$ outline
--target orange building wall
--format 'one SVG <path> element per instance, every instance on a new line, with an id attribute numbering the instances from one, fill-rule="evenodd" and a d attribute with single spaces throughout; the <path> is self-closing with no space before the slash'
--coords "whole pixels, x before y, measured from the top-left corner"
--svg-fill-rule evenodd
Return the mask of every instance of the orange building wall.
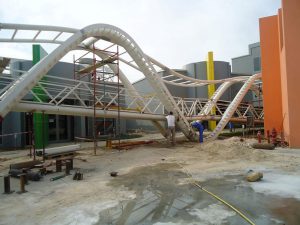
<path id="1" fill-rule="evenodd" d="M 278 9 L 278 17 L 279 39 L 280 62 L 281 81 L 282 99 L 282 114 L 284 118 L 283 121 L 283 126 L 284 136 L 286 140 L 286 141 L 290 142 L 289 136 L 290 130 L 289 123 L 290 125 L 288 110 L 288 103 L 287 98 L 288 100 L 287 82 L 286 67 L 285 48 L 284 39 L 282 19 L 282 9 Z"/>
<path id="2" fill-rule="evenodd" d="M 262 18 L 259 20 L 260 32 L 261 61 L 262 71 L 263 91 L 264 105 L 264 125 L 265 131 L 269 130 L 270 132 L 274 128 L 280 133 L 283 129 L 282 103 L 281 88 L 280 63 L 279 37 L 278 26 L 278 16 L 271 16 L 269 17 Z"/>
<path id="3" fill-rule="evenodd" d="M 270 130 L 274 127 L 278 132 L 283 129 L 285 140 L 288 141 L 290 147 L 300 148 L 300 0 L 282 0 L 282 8 L 278 12 L 278 16 L 273 16 L 260 19 L 261 54 L 264 104 L 265 120 L 265 129 Z"/>
<path id="4" fill-rule="evenodd" d="M 287 116 L 284 126 L 285 134 L 289 141 L 290 147 L 296 147 L 300 148 L 300 0 L 282 0 L 282 21 L 281 19 L 282 27 L 282 37 L 283 41 L 281 55 L 282 62 L 281 63 L 282 78 L 284 82 L 282 82 L 282 94 L 283 100 L 287 105 L 283 109 L 283 113 Z"/>

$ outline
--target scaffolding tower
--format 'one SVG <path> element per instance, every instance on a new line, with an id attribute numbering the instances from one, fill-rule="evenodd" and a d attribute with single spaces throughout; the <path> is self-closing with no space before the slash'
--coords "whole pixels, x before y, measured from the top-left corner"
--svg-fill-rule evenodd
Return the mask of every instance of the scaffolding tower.
<path id="1" fill-rule="evenodd" d="M 121 133 L 120 114 L 120 89 L 119 66 L 119 46 L 116 46 L 116 51 L 107 51 L 111 46 L 107 47 L 109 48 L 101 49 L 97 48 L 93 43 L 93 47 L 91 52 L 87 52 L 76 58 L 73 55 L 74 69 L 74 80 L 80 80 L 85 79 L 93 84 L 93 90 L 92 99 L 87 99 L 89 103 L 93 108 L 93 131 L 92 133 L 94 145 L 94 153 L 96 156 L 97 146 L 97 142 L 100 136 L 110 139 L 112 138 L 118 141 L 118 145 L 120 146 Z M 105 106 L 108 102 L 105 100 L 107 89 L 108 84 L 112 84 L 117 85 L 117 101 L 113 110 L 117 110 L 117 120 L 111 119 L 108 122 L 104 115 L 103 119 L 101 124 L 97 119 L 97 108 L 107 110 Z M 100 105 L 97 101 L 97 93 L 102 93 L 102 102 L 104 102 L 104 105 Z M 102 59 L 98 57 L 96 53 L 99 51 L 106 54 L 107 58 Z M 116 65 L 117 71 L 115 74 L 108 66 L 108 64 L 112 64 Z M 113 138 L 108 132 L 107 126 L 109 124 L 112 131 Z M 98 126 L 102 124 L 102 129 Z"/>

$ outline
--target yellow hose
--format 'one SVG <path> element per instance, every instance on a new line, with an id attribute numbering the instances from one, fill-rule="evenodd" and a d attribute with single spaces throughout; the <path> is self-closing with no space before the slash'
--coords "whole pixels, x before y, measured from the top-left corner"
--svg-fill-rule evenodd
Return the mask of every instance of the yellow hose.
<path id="1" fill-rule="evenodd" d="M 246 216 L 240 211 L 229 203 L 219 197 L 211 192 L 200 186 L 199 184 L 195 183 L 193 184 L 195 185 L 210 195 L 224 204 L 233 210 L 237 213 L 250 224 L 253 225 L 255 225 L 255 223 L 253 222 Z"/>
<path id="2" fill-rule="evenodd" d="M 249 223 L 249 224 L 254 225 L 256 224 L 253 222 L 245 215 L 239 210 L 223 199 L 215 194 L 205 189 L 205 188 L 198 184 L 192 176 L 184 166 L 177 162 L 175 162 L 178 166 L 182 168 L 184 173 L 190 178 L 192 179 L 189 183 L 193 184 L 202 190 L 216 199 L 230 208 L 234 211 L 239 214 L 240 218 L 241 217 Z M 164 157 L 168 157 L 160 153 L 157 154 L 159 154 L 163 156 Z"/>
<path id="3" fill-rule="evenodd" d="M 192 176 L 187 170 L 187 169 L 183 167 L 180 163 L 175 163 L 178 165 L 183 169 L 185 174 L 190 178 L 193 180 L 189 183 L 193 184 L 202 190 L 216 199 L 230 208 L 237 213 L 245 220 L 246 220 L 249 224 L 254 225 L 256 224 L 253 222 L 245 215 L 239 210 L 223 199 L 215 194 L 209 191 L 197 183 Z"/>

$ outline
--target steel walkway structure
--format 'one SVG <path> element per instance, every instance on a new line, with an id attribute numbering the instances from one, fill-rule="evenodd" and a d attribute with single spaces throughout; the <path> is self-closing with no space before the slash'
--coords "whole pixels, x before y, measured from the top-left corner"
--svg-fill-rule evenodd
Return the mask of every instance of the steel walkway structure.
<path id="1" fill-rule="evenodd" d="M 158 121 L 165 119 L 162 108 L 174 112 L 175 116 L 179 118 L 177 125 L 189 140 L 195 140 L 195 134 L 189 122 L 196 119 L 203 120 L 219 120 L 217 127 L 208 138 L 214 140 L 230 120 L 242 122 L 250 115 L 254 117 L 257 123 L 263 122 L 263 108 L 256 108 L 251 104 L 240 104 L 243 98 L 250 89 L 258 95 L 258 88 L 255 83 L 260 80 L 261 75 L 243 76 L 219 80 L 201 80 L 185 76 L 171 69 L 144 53 L 134 40 L 125 32 L 115 26 L 104 24 L 94 24 L 79 30 L 70 28 L 50 26 L 13 24 L 0 24 L 0 30 L 12 30 L 10 38 L 0 38 L 0 42 L 35 43 L 44 43 L 57 44 L 57 48 L 28 71 L 15 71 L 11 68 L 4 69 L 1 79 L 0 102 L 0 115 L 3 119 L 9 111 L 36 112 L 45 112 L 49 114 L 92 116 L 94 103 L 96 107 L 96 117 L 118 117 L 115 108 L 117 98 L 123 99 L 126 104 L 120 106 L 122 118 L 151 120 L 161 133 L 165 134 L 164 129 Z M 120 46 L 124 51 L 120 60 L 136 70 L 141 71 L 155 92 L 152 96 L 140 93 L 136 90 L 122 71 L 118 71 L 123 87 L 116 92 L 114 85 L 110 85 L 110 91 L 105 93 L 97 91 L 95 97 L 97 102 L 91 103 L 93 93 L 92 88 L 93 84 L 85 81 L 64 78 L 45 74 L 63 57 L 72 50 L 78 50 L 93 51 L 92 45 L 102 40 Z M 198 87 L 210 84 L 221 84 L 210 100 L 191 98 L 185 99 L 172 96 L 165 84 L 183 87 Z M 223 93 L 233 84 L 239 82 L 244 84 L 232 102 L 218 101 Z M 104 60 L 113 56 L 107 52 L 98 50 L 94 53 Z M 33 35 L 29 38 L 18 38 L 18 31 L 30 31 Z M 40 97 L 31 90 L 36 87 L 41 88 L 46 96 Z M 40 38 L 44 32 L 51 32 L 57 34 L 49 38 Z M 158 69 L 167 71 L 169 75 L 162 77 L 157 73 Z M 109 64 L 110 69 L 115 73 L 118 68 L 113 64 Z M 216 107 L 217 115 L 211 115 L 212 107 Z M 18 76 L 13 75 L 9 72 L 17 72 Z M 34 102 L 30 99 L 34 98 L 39 101 Z M 42 80 L 42 76 L 48 78 Z M 40 99 L 48 99 L 46 102 Z"/>

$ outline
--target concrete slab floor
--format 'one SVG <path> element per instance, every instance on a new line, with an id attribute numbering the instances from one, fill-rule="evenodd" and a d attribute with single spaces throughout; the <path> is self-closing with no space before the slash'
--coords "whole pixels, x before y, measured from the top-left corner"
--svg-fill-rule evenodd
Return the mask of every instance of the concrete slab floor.
<path id="1" fill-rule="evenodd" d="M 0 194 L 0 224 L 97 224 L 147 224 L 164 225 L 193 224 L 248 224 L 236 213 L 190 183 L 191 179 L 187 177 L 186 172 L 190 173 L 193 177 L 209 190 L 222 197 L 245 213 L 256 224 L 300 224 L 300 189 L 299 170 L 300 157 L 299 150 L 281 150 L 267 151 L 251 149 L 248 145 L 254 140 L 248 140 L 242 143 L 236 138 L 201 144 L 186 142 L 177 143 L 176 147 L 169 147 L 163 140 L 151 145 L 142 146 L 126 151 L 99 150 L 95 157 L 91 148 L 81 151 L 74 161 L 73 175 L 78 168 L 83 173 L 84 179 L 80 181 L 73 181 L 72 175 L 55 181 L 50 181 L 51 178 L 62 173 L 55 173 L 44 176 L 42 180 L 37 182 L 30 181 L 26 187 L 27 193 L 21 194 L 14 193 L 9 195 Z M 27 152 L 22 151 L 0 152 L 0 176 L 7 174 L 10 163 L 28 160 Z M 249 183 L 245 181 L 244 176 L 249 169 L 258 170 L 264 172 L 264 177 L 261 182 Z M 11 186 L 13 190 L 19 191 L 19 180 L 11 177 Z M 3 177 L 0 177 L 0 192 L 3 193 Z M 116 170 L 119 176 L 111 177 L 109 173 Z"/>

